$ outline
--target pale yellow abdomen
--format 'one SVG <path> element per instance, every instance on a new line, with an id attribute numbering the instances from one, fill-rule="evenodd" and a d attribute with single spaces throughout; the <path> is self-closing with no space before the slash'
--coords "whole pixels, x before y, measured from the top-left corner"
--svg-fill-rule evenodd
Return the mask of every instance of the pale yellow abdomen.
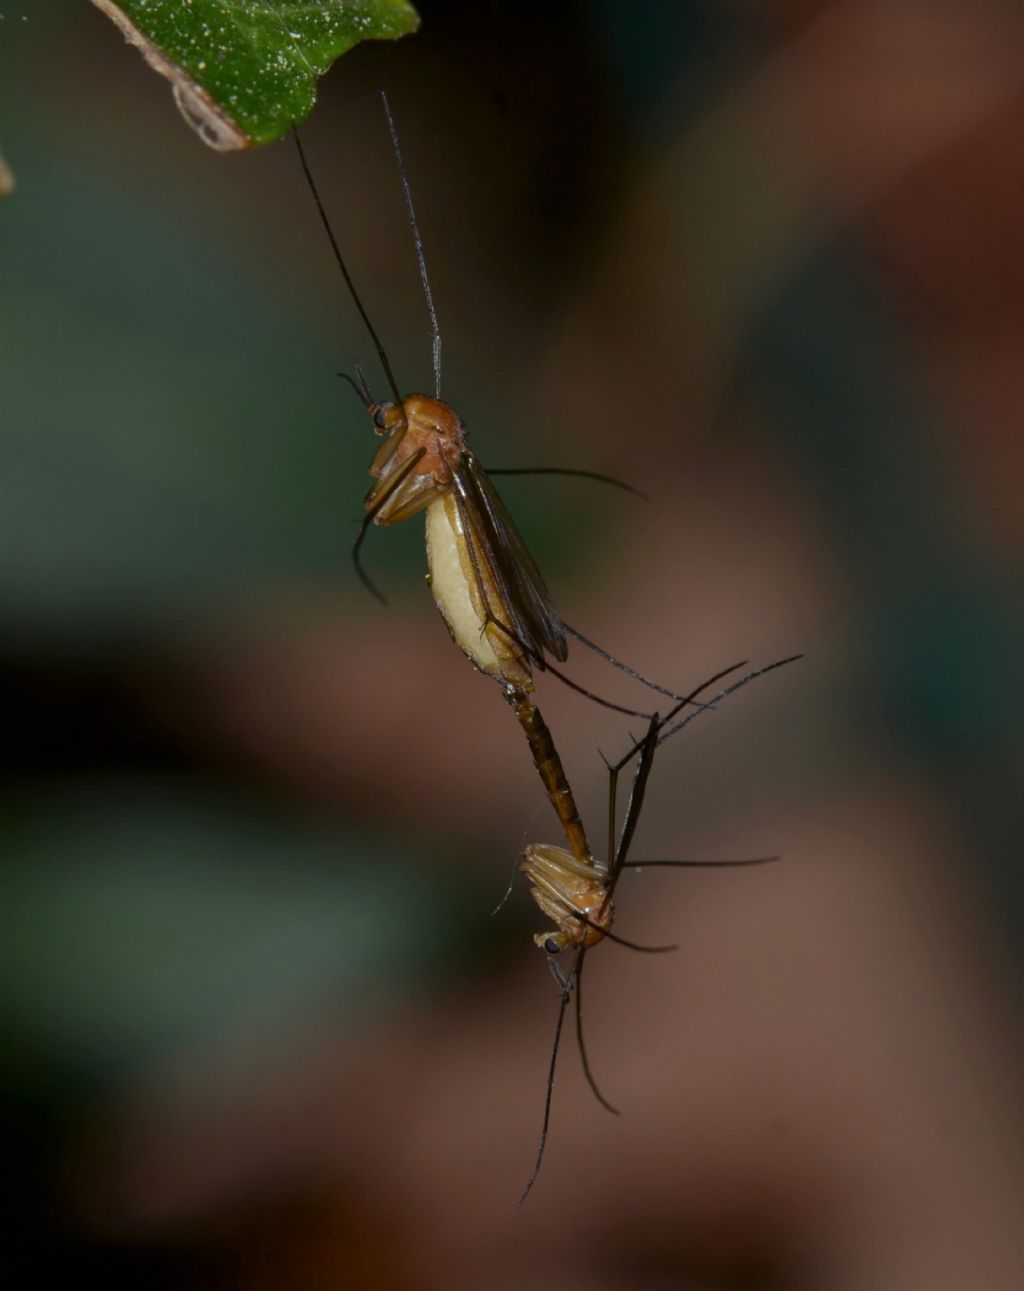
<path id="1" fill-rule="evenodd" d="M 455 496 L 449 491 L 426 508 L 426 542 L 429 573 L 428 578 L 435 601 L 453 639 L 479 670 L 501 682 L 532 689 L 531 671 L 515 642 L 493 624 L 485 626 L 484 611 Z"/>

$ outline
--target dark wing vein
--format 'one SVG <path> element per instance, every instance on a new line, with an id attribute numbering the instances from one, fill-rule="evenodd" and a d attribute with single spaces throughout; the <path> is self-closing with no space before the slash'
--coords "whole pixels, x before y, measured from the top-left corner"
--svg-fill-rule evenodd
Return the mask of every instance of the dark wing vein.
<path id="1" fill-rule="evenodd" d="M 501 589 L 515 631 L 521 642 L 543 667 L 544 652 L 559 662 L 566 660 L 568 651 L 565 630 L 535 561 L 502 500 L 479 462 L 468 450 L 461 455 L 456 476 L 457 498 L 466 504 L 472 515 L 472 537 Z"/>
<path id="2" fill-rule="evenodd" d="M 482 511 L 473 486 L 455 476 L 454 494 L 471 563 L 485 612 L 485 625 L 492 623 L 514 641 L 535 666 L 544 670 L 543 644 L 528 621 L 523 616 L 515 600 L 515 592 L 496 561 L 496 540 L 490 530 L 490 522 L 486 512 Z M 491 591 L 484 582 L 485 577 L 491 581 Z"/>

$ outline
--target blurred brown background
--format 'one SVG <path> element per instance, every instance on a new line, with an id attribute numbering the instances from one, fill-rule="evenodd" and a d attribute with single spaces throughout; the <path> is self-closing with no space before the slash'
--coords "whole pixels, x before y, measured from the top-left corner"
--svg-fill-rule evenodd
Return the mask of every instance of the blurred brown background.
<path id="1" fill-rule="evenodd" d="M 365 595 L 348 562 L 374 439 L 338 369 L 372 361 L 286 142 L 247 156 L 215 157 L 184 128 L 163 85 L 91 6 L 57 0 L 4 12 L 0 135 L 20 188 L 3 207 L 2 678 L 7 769 L 2 919 L 8 1246 L 40 1280 L 72 1273 L 130 1287 L 846 1288 L 1010 1291 L 1024 1282 L 1020 1019 L 1024 436 L 1024 22 L 1018 5 L 990 0 L 758 0 L 422 5 L 422 34 L 398 45 L 358 48 L 329 74 L 304 138 L 341 239 L 405 388 L 430 388 L 428 328 L 377 89 L 390 91 L 422 224 L 445 340 L 445 388 L 489 466 L 574 465 L 621 475 L 653 495 L 648 505 L 581 482 L 511 479 L 502 484 L 567 619 L 649 674 L 683 687 L 736 660 L 807 654 L 696 724 L 658 756 L 634 856 L 783 854 L 765 870 L 627 875 L 618 904 L 622 935 L 683 946 L 656 960 L 609 945 L 590 958 L 586 1009 L 591 1057 L 621 1119 L 592 1102 L 569 1043 L 562 1053 L 546 1167 L 525 1210 L 514 1208 L 534 1155 L 557 992 L 528 935 L 542 925 L 523 887 L 491 918 L 522 844 L 558 835 L 501 694 L 454 651 L 424 589 L 421 521 L 372 534 L 366 559 L 392 602 L 386 611 Z M 625 722 L 543 681 L 540 695 L 597 842 L 606 791 L 599 756 L 625 747 Z M 619 699 L 650 699 L 576 648 L 571 674 Z"/>

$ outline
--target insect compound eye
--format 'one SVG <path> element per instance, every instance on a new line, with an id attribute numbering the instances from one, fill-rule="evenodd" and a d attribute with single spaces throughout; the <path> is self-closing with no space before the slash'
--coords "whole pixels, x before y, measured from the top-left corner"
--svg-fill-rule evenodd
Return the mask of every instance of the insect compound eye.
<path id="1" fill-rule="evenodd" d="M 386 428 L 386 411 L 384 405 L 378 405 L 372 415 L 373 424 L 378 428 L 382 430 Z"/>
<path id="2" fill-rule="evenodd" d="M 553 957 L 561 953 L 562 947 L 559 942 L 555 937 L 549 937 L 544 943 L 544 949 L 546 954 Z"/>

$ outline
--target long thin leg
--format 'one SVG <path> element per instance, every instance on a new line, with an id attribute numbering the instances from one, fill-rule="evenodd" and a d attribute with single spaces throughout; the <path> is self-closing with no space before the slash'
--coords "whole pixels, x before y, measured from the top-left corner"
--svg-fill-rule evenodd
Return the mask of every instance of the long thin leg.
<path id="1" fill-rule="evenodd" d="M 582 1004 L 581 981 L 583 961 L 586 951 L 585 947 L 579 951 L 576 963 L 576 982 L 575 1021 L 577 1044 L 585 1077 L 592 1092 L 599 1103 L 612 1114 L 621 1115 L 620 1111 L 605 1097 L 597 1084 L 592 1072 L 584 1039 L 582 1019 Z"/>
<path id="2" fill-rule="evenodd" d="M 523 1206 L 539 1174 L 543 1160 L 548 1134 L 556 1066 L 562 1030 L 575 970 L 575 964 L 561 996 L 548 1071 L 541 1131 L 535 1163 L 518 1203 L 519 1208 Z"/>
<path id="3" fill-rule="evenodd" d="M 627 939 L 595 922 L 576 908 L 572 908 L 571 913 L 573 918 L 596 931 L 601 933 L 602 937 L 616 944 L 635 951 L 643 953 L 657 954 L 674 952 L 679 949 L 678 944 L 672 944 L 653 946 L 644 945 Z"/>
<path id="4" fill-rule="evenodd" d="M 669 698 L 686 703 L 697 703 L 693 696 L 685 696 L 662 685 L 617 658 L 563 620 L 563 625 L 566 631 L 577 640 L 613 666 L 639 682 L 646 687 Z"/>
<path id="5" fill-rule="evenodd" d="M 606 484 L 620 489 L 648 502 L 651 498 L 640 490 L 626 482 L 612 476 L 584 469 L 551 467 L 517 468 L 494 468 L 487 466 L 487 472 L 489 476 L 502 475 L 514 476 L 519 475 L 549 475 L 581 478 Z"/>
<path id="6" fill-rule="evenodd" d="M 659 735 L 662 725 L 656 714 L 651 718 L 647 734 L 640 743 L 641 754 L 634 773 L 622 829 L 611 866 L 605 904 L 610 900 L 628 853 L 640 817 L 647 784 L 656 750 L 660 742 Z M 617 774 L 617 766 L 612 774 Z"/>
<path id="7" fill-rule="evenodd" d="M 507 526 L 502 529 L 504 507 L 479 464 L 475 462 L 462 479 L 456 474 L 455 497 L 467 539 L 466 546 L 482 610 L 481 636 L 492 626 L 537 670 L 548 670 L 565 685 L 603 707 L 628 715 L 649 719 L 650 714 L 610 701 L 572 680 L 546 659 L 546 652 L 561 661 L 565 656 L 564 648 L 558 651 L 554 637 L 548 631 L 555 621 L 564 646 L 564 631 L 570 631 L 555 612 L 538 571 L 531 592 L 536 599 L 537 618 L 532 623 L 526 602 L 521 602 L 513 562 L 534 562 L 509 516 Z M 657 685 L 575 632 L 579 639 L 632 677 L 676 700 L 684 698 L 673 691 Z M 507 543 L 519 544 L 520 556 L 504 549 Z M 493 604 L 488 582 L 492 583 L 500 615 Z"/>
<path id="8" fill-rule="evenodd" d="M 642 718 L 648 720 L 651 714 L 646 711 L 633 709 L 608 700 L 584 687 L 571 679 L 548 661 L 545 668 L 561 682 L 569 688 L 605 708 L 629 716 Z"/>
<path id="9" fill-rule="evenodd" d="M 515 632 L 498 619 L 492 616 L 488 609 L 482 631 L 489 625 L 493 625 L 527 656 L 539 669 L 549 672 L 564 685 L 602 707 L 628 716 L 639 717 L 649 721 L 650 713 L 620 705 L 593 692 L 574 681 L 547 660 L 540 658 L 523 643 Z"/>
<path id="10" fill-rule="evenodd" d="M 386 607 L 389 601 L 371 579 L 365 569 L 360 558 L 360 550 L 373 519 L 373 514 L 368 512 L 364 516 L 356 539 L 352 549 L 352 560 L 358 576 L 363 584 L 375 599 Z"/>
<path id="11" fill-rule="evenodd" d="M 407 462 L 400 468 L 392 482 L 375 504 L 364 515 L 358 535 L 352 549 L 352 559 L 358 575 L 365 586 L 381 604 L 387 605 L 387 600 L 369 577 L 360 559 L 359 552 L 368 530 L 374 519 L 404 480 L 413 470 L 425 453 L 425 449 L 420 449 L 411 455 Z"/>
<path id="12" fill-rule="evenodd" d="M 801 653 L 774 662 L 747 674 L 720 691 L 710 700 L 667 731 L 663 730 L 678 714 L 689 700 L 693 699 L 716 682 L 744 666 L 745 660 L 721 670 L 694 689 L 686 700 L 678 702 L 660 723 L 662 730 L 657 743 L 662 743 L 680 730 L 692 720 L 705 712 L 714 709 L 721 700 L 766 673 L 802 658 Z M 643 749 L 645 739 L 634 742 L 624 755 L 612 766 L 615 771 L 621 770 Z"/>
<path id="13" fill-rule="evenodd" d="M 726 687 L 716 695 L 707 703 L 662 733 L 658 742 L 662 743 L 684 728 L 690 721 L 716 706 L 720 701 L 745 686 L 752 681 L 778 668 L 802 658 L 802 653 L 781 659 L 754 671 Z M 668 715 L 661 726 L 666 726 L 673 716 L 680 711 L 682 705 L 678 705 L 672 714 Z"/>
<path id="14" fill-rule="evenodd" d="M 723 689 L 708 704 L 697 709 L 665 732 L 664 727 L 684 706 L 686 701 L 680 701 L 666 719 L 653 718 L 647 733 L 641 741 L 635 741 L 630 750 L 616 763 L 609 767 L 613 794 L 618 772 L 639 752 L 640 758 L 636 768 L 622 833 L 611 867 L 604 905 L 610 901 L 621 874 L 627 863 L 627 854 L 637 823 L 645 789 L 655 751 L 663 742 L 722 699 L 764 674 L 802 657 L 795 655 L 775 662 L 746 675 Z M 721 672 L 694 691 L 694 696 L 739 666 L 736 665 Z M 749 863 L 758 864 L 772 858 L 755 858 Z"/>
<path id="15" fill-rule="evenodd" d="M 620 869 L 638 869 L 664 867 L 689 868 L 732 868 L 758 866 L 779 861 L 781 857 L 777 855 L 770 856 L 736 859 L 696 859 L 623 861 L 620 865 Z"/>

